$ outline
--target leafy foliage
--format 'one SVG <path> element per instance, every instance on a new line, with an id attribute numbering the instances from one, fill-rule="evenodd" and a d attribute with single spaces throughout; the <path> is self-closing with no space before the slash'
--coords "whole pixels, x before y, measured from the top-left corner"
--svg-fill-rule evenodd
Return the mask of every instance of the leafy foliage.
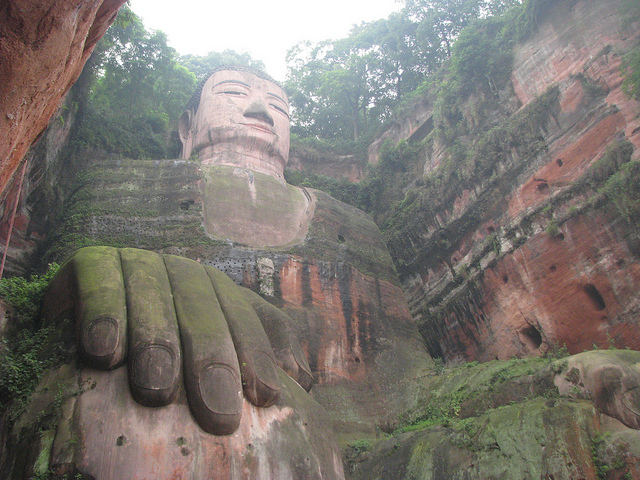
<path id="1" fill-rule="evenodd" d="M 79 81 L 74 88 L 76 101 L 80 104 L 79 126 L 74 138 L 74 144 L 77 149 L 88 147 L 101 149 L 109 153 L 116 153 L 129 158 L 174 158 L 178 156 L 180 147 L 177 135 L 176 123 L 195 88 L 196 81 L 205 77 L 213 68 L 222 64 L 237 64 L 263 67 L 262 62 L 255 61 L 247 54 L 238 54 L 228 49 L 222 53 L 212 52 L 204 56 L 187 55 L 179 58 L 176 51 L 168 46 L 166 36 L 163 32 L 146 30 L 140 18 L 126 5 L 120 9 L 116 20 L 99 43 L 87 64 Z"/>
<path id="2" fill-rule="evenodd" d="M 32 322 L 37 316 L 44 293 L 49 282 L 60 266 L 55 263 L 51 263 L 45 274 L 39 275 L 35 275 L 28 279 L 20 277 L 3 278 L 0 282 L 0 297 L 4 299 L 13 309 L 12 316 L 24 322 Z"/>
<path id="3" fill-rule="evenodd" d="M 179 58 L 179 63 L 195 75 L 198 81 L 205 79 L 210 72 L 219 66 L 228 65 L 239 65 L 253 67 L 261 70 L 265 69 L 264 63 L 258 60 L 254 60 L 248 53 L 244 53 L 240 54 L 232 50 L 227 49 L 222 52 L 210 52 L 203 56 L 199 56 L 191 54 L 184 55 Z"/>
<path id="4" fill-rule="evenodd" d="M 636 228 L 640 230 L 640 224 L 637 222 L 640 217 L 640 162 L 636 161 L 631 161 L 621 166 L 620 170 L 610 177 L 604 186 L 603 191 L 616 208 L 619 215 Z"/>
<path id="5" fill-rule="evenodd" d="M 640 100 L 640 45 L 624 56 L 623 69 L 625 73 L 625 78 L 623 85 L 625 92 L 637 100 Z"/>
<path id="6" fill-rule="evenodd" d="M 364 132 L 377 128 L 377 123 L 388 114 L 388 100 L 395 96 L 380 56 L 367 36 L 356 28 L 348 38 L 333 42 L 329 41 L 321 42 L 314 46 L 307 42 L 298 45 L 288 53 L 287 60 L 289 65 L 288 78 L 286 86 L 293 108 L 294 132 L 308 136 L 318 136 L 331 139 L 342 138 L 351 138 L 357 141 Z"/>
<path id="7" fill-rule="evenodd" d="M 312 188 L 324 191 L 333 197 L 343 202 L 356 206 L 360 205 L 361 188 L 356 184 L 351 182 L 344 178 L 338 179 L 331 178 L 326 176 L 300 170 L 291 170 L 289 169 L 285 171 L 285 178 L 288 183 L 292 185 Z"/>
<path id="8" fill-rule="evenodd" d="M 502 13 L 509 8 L 520 3 L 516 0 L 405 0 L 405 14 L 412 20 L 418 24 L 417 31 L 417 39 L 424 57 L 430 64 L 432 71 L 452 55 L 452 47 L 463 29 L 472 23 L 474 19 L 497 15 Z"/>
<path id="9" fill-rule="evenodd" d="M 58 363 L 70 353 L 64 342 L 71 330 L 68 325 L 40 325 L 36 320 L 44 293 L 49 282 L 60 266 L 52 263 L 45 274 L 34 276 L 29 280 L 19 277 L 0 280 L 0 296 L 13 307 L 13 317 L 18 320 L 19 329 L 13 334 L 4 339 L 0 348 L 0 405 L 5 406 L 13 402 L 12 417 L 16 418 L 26 404 L 29 396 L 46 370 Z"/>
<path id="10" fill-rule="evenodd" d="M 375 131 L 392 116 L 394 106 L 406 95 L 416 90 L 425 79 L 432 78 L 447 59 L 454 56 L 454 42 L 475 19 L 498 15 L 519 4 L 519 0 L 406 0 L 404 9 L 391 15 L 386 19 L 354 26 L 347 38 L 316 43 L 301 42 L 288 53 L 288 80 L 286 85 L 293 108 L 294 132 L 304 136 L 316 136 L 329 139 L 348 138 L 358 139 L 363 133 Z M 498 31 L 506 24 L 499 24 L 483 35 L 466 35 L 467 46 L 457 55 L 459 71 L 466 58 L 473 57 L 481 68 L 478 74 L 484 78 L 488 74 L 501 78 L 509 73 L 508 64 L 503 57 L 510 55 Z M 501 55 L 496 56 L 496 62 L 485 63 L 485 49 L 499 44 Z M 480 38 L 484 43 L 476 44 Z"/>
<path id="11" fill-rule="evenodd" d="M 178 63 L 176 51 L 168 46 L 165 34 L 157 31 L 147 32 L 140 19 L 125 5 L 121 9 L 116 20 L 97 46 L 83 73 L 87 87 L 77 98 L 82 104 L 79 126 L 74 139 L 76 148 L 92 147 L 134 158 L 163 158 L 169 153 L 170 125 L 181 113 L 195 85 L 195 75 Z"/>
<path id="12" fill-rule="evenodd" d="M 15 407 L 12 411 L 12 417 L 17 417 L 22 411 L 27 402 L 29 397 L 46 371 L 58 363 L 67 356 L 68 350 L 60 340 L 61 327 L 51 325 L 30 331 L 24 330 L 8 345 L 3 345 L 4 349 L 0 356 L 0 405 L 5 406 L 15 401 Z"/>

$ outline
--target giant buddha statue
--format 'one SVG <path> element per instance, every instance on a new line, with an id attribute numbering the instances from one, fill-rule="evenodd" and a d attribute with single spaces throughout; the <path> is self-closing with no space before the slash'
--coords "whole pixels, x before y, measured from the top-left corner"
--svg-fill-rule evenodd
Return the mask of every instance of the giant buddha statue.
<path id="1" fill-rule="evenodd" d="M 183 147 L 181 160 L 146 160 L 101 159 L 84 169 L 88 181 L 77 190 L 83 210 L 92 212 L 79 223 L 64 228 L 78 238 L 108 246 L 87 247 L 72 254 L 53 281 L 45 302 L 46 318 L 74 317 L 81 365 L 68 365 L 42 382 L 30 411 L 22 420 L 26 426 L 57 384 L 62 384 L 61 418 L 48 438 L 49 465 L 106 480 L 128 478 L 342 478 L 339 444 L 392 429 L 394 419 L 414 402 L 414 382 L 433 366 L 411 319 L 388 252 L 377 227 L 366 214 L 319 191 L 288 185 L 283 176 L 289 153 L 289 104 L 283 88 L 263 73 L 235 67 L 217 70 L 199 87 L 178 124 Z M 73 249 L 73 242 L 59 237 L 58 252 Z"/>
<path id="2" fill-rule="evenodd" d="M 222 70 L 212 74 L 197 90 L 179 121 L 180 138 L 183 144 L 182 159 L 197 157 L 201 165 L 204 225 L 208 234 L 215 238 L 228 240 L 253 247 L 281 247 L 301 242 L 305 238 L 314 206 L 311 195 L 287 184 L 284 179 L 284 170 L 288 160 L 290 143 L 289 128 L 289 105 L 286 93 L 265 75 L 241 70 Z"/>

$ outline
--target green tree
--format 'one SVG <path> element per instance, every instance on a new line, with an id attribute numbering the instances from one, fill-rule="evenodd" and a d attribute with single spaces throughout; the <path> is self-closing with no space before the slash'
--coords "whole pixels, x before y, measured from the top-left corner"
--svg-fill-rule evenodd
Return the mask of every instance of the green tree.
<path id="1" fill-rule="evenodd" d="M 314 45 L 308 42 L 301 43 L 289 51 L 287 58 L 288 68 L 287 87 L 294 110 L 294 123 L 302 135 L 318 135 L 325 138 L 351 138 L 358 141 L 364 133 L 374 131 L 391 113 L 391 107 L 405 88 L 405 83 L 411 82 L 410 90 L 419 83 L 420 71 L 412 61 L 411 44 L 407 41 L 411 36 L 411 25 L 404 23 L 401 17 L 395 16 L 390 19 L 355 26 L 348 37 L 337 40 L 328 40 Z"/>
<path id="2" fill-rule="evenodd" d="M 623 85 L 626 92 L 636 100 L 640 100 L 640 46 L 637 46 L 626 54 L 623 60 L 623 70 L 625 74 L 625 79 Z M 629 0 L 623 9 L 624 21 L 627 26 L 640 20 L 640 3 L 633 0 Z"/>
<path id="3" fill-rule="evenodd" d="M 240 54 L 232 50 L 228 49 L 221 52 L 210 52 L 203 56 L 199 56 L 191 54 L 181 56 L 179 60 L 182 65 L 195 74 L 198 80 L 203 80 L 214 69 L 223 65 L 240 65 L 253 67 L 264 70 L 265 68 L 264 63 L 258 60 L 254 60 L 247 52 Z"/>
<path id="4" fill-rule="evenodd" d="M 76 140 L 80 142 L 80 146 L 91 146 L 118 153 L 134 158 L 145 157 L 161 158 L 173 153 L 169 147 L 172 126 L 182 112 L 195 86 L 195 75 L 179 64 L 175 50 L 168 46 L 166 34 L 156 31 L 147 31 L 139 18 L 125 5 L 120 11 L 116 20 L 99 43 L 81 77 L 79 99 L 85 105 L 81 110 L 80 127 Z"/>
<path id="5" fill-rule="evenodd" d="M 418 25 L 416 33 L 416 40 L 420 46 L 424 61 L 432 71 L 452 55 L 452 47 L 460 32 L 476 18 L 485 18 L 489 16 L 499 15 L 511 7 L 520 4 L 520 0 L 405 0 L 405 15 Z"/>
<path id="6" fill-rule="evenodd" d="M 294 131 L 302 136 L 317 136 L 330 139 L 351 138 L 357 140 L 365 134 L 373 132 L 387 119 L 403 96 L 414 91 L 442 65 L 454 52 L 454 42 L 460 35 L 462 30 L 476 19 L 498 15 L 515 5 L 520 5 L 520 0 L 404 0 L 405 6 L 401 12 L 394 13 L 386 19 L 354 26 L 346 38 L 317 43 L 303 42 L 289 51 L 287 58 L 288 68 L 287 87 L 293 107 Z M 500 43 L 501 47 L 506 42 L 492 42 L 487 38 L 492 33 L 504 37 L 497 24 L 490 33 L 465 36 L 465 44 L 457 58 L 468 54 L 481 63 L 482 56 L 476 56 L 474 51 Z M 488 66 L 482 65 L 483 77 L 496 76 L 508 63 L 504 57 Z M 485 43 L 472 49 L 472 42 L 479 39 Z M 469 74 L 460 67 L 459 76 Z M 495 83 L 492 77 L 487 82 Z"/>

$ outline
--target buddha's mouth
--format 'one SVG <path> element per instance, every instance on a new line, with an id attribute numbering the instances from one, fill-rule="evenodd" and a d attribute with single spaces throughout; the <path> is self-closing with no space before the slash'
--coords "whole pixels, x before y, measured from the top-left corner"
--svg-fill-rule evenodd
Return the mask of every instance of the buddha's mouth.
<path id="1" fill-rule="evenodd" d="M 265 132 L 273 134 L 275 134 L 275 133 L 272 128 L 268 127 L 270 126 L 254 123 L 242 123 L 242 125 L 259 130 Z"/>

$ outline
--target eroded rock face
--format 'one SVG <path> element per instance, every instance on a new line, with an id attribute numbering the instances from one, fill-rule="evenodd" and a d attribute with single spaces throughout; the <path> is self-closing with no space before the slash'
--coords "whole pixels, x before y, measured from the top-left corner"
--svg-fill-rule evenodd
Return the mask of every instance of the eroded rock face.
<path id="1" fill-rule="evenodd" d="M 560 370 L 555 376 L 554 381 L 561 395 L 588 398 L 592 400 L 602 412 L 619 420 L 627 426 L 634 429 L 640 429 L 640 355 L 637 351 L 603 350 L 597 350 L 576 355 L 557 363 Z"/>
<path id="2" fill-rule="evenodd" d="M 336 179 L 347 179 L 352 182 L 358 182 L 364 178 L 366 165 L 364 161 L 356 156 L 352 155 L 333 156 L 324 154 L 323 152 L 315 151 L 308 152 L 303 149 L 297 150 L 294 145 L 292 149 L 287 167 L 287 169 L 292 171 L 299 170 L 325 176 Z"/>
<path id="3" fill-rule="evenodd" d="M 414 316 L 433 355 L 449 359 L 485 360 L 542 354 L 550 349 L 566 347 L 574 354 L 595 345 L 639 348 L 637 287 L 640 282 L 640 266 L 637 233 L 628 228 L 599 195 L 594 165 L 604 158 L 619 168 L 621 163 L 638 158 L 640 135 L 639 104 L 622 93 L 621 55 L 638 41 L 638 25 L 623 26 L 620 0 L 594 3 L 589 1 L 555 2 L 534 37 L 516 48 L 512 81 L 513 93 L 501 92 L 501 107 L 515 110 L 506 122 L 523 126 L 521 136 L 530 135 L 528 142 L 492 160 L 493 177 L 475 179 L 473 186 L 452 196 L 437 210 L 405 228 L 389 243 L 393 257 L 403 264 L 400 274 Z M 436 144 L 425 164 L 426 172 L 439 165 L 444 153 Z M 410 131 L 409 136 L 430 125 L 429 112 L 423 113 L 423 125 Z M 536 125 L 531 131 L 525 125 L 528 120 Z"/>
<path id="4" fill-rule="evenodd" d="M 629 413 L 627 407 L 619 408 L 622 402 L 634 409 L 637 401 L 629 396 L 640 384 L 637 374 L 638 351 L 608 350 L 580 354 L 555 361 L 539 358 L 464 364 L 439 370 L 437 374 L 425 378 L 421 386 L 424 400 L 416 409 L 403 416 L 406 432 L 374 442 L 358 444 L 345 452 L 345 467 L 348 477 L 354 479 L 421 478 L 434 480 L 503 478 L 516 479 L 539 478 L 570 478 L 595 479 L 637 478 L 640 474 L 637 459 L 640 454 L 640 431 L 622 423 Z"/>
<path id="5" fill-rule="evenodd" d="M 540 227 L 522 246 L 498 260 L 493 267 L 485 270 L 482 280 L 466 297 L 468 303 L 465 309 L 444 316 L 437 330 L 426 330 L 438 347 L 446 358 L 465 358 L 485 360 L 542 354 L 552 348 L 566 347 L 571 352 L 579 352 L 594 346 L 640 348 L 640 334 L 637 323 L 639 304 L 635 293 L 640 286 L 640 265 L 634 252 L 630 250 L 619 224 L 603 213 L 593 212 L 588 215 L 577 215 L 563 224 L 558 235 L 552 236 Z M 466 318 L 474 318 L 474 322 L 459 323 Z M 456 332 L 456 336 L 446 333 L 447 327 Z"/>
<path id="6" fill-rule="evenodd" d="M 521 403 L 490 412 L 476 419 L 470 433 L 443 427 L 400 435 L 376 445 L 369 457 L 356 471 L 355 479 L 380 480 L 392 477 L 401 479 L 422 478 L 429 480 L 507 478 L 517 480 L 531 478 L 582 478 L 588 480 L 599 479 L 593 459 L 589 431 L 595 431 L 599 422 L 598 413 L 591 404 L 585 403 L 576 405 L 563 402 L 548 406 L 543 398 Z"/>
<path id="7" fill-rule="evenodd" d="M 19 0 L 4 3 L 0 8 L 0 74 L 2 81 L 0 88 L 0 136 L 3 140 L 0 146 L 0 193 L 3 193 L 8 182 L 14 174 L 20 162 L 35 139 L 44 129 L 59 106 L 65 94 L 78 77 L 93 48 L 111 23 L 124 0 L 89 0 L 43 1 Z"/>

